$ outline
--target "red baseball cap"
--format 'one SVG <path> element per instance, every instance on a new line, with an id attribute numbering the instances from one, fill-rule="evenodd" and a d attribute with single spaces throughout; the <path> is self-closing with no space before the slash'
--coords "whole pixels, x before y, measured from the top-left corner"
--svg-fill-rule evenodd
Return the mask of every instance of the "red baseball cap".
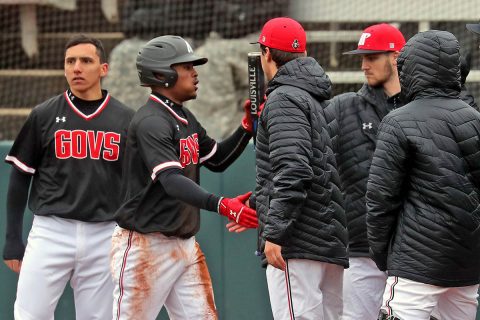
<path id="1" fill-rule="evenodd" d="M 343 53 L 346 54 L 369 54 L 386 52 L 399 51 L 402 49 L 405 44 L 405 39 L 401 32 L 396 28 L 390 24 L 382 23 L 383 24 L 378 24 L 367 27 L 363 32 L 358 43 L 358 49 Z"/>
<path id="2" fill-rule="evenodd" d="M 287 17 L 280 17 L 269 20 L 265 24 L 256 43 L 264 45 L 267 47 L 289 52 L 305 52 L 306 48 L 306 34 L 302 26 L 296 21 Z"/>

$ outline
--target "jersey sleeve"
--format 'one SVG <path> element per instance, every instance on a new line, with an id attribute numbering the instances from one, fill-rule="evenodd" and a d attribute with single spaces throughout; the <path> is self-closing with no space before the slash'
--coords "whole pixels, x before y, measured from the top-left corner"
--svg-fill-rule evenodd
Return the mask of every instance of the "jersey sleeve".
<path id="1" fill-rule="evenodd" d="M 209 137 L 206 131 L 201 125 L 201 124 L 197 122 L 199 138 L 199 145 L 200 163 L 202 163 L 214 156 L 217 150 L 217 143 L 213 138 Z"/>
<path id="2" fill-rule="evenodd" d="M 10 151 L 4 161 L 13 165 L 22 172 L 29 174 L 35 174 L 38 165 L 41 159 L 41 131 L 38 122 L 38 116 L 34 109 L 33 109 L 17 136 Z"/>
<path id="3" fill-rule="evenodd" d="M 155 180 L 158 174 L 162 171 L 167 169 L 176 168 L 183 169 L 173 143 L 173 126 L 168 120 L 161 117 L 148 117 L 140 122 L 137 129 L 137 140 L 139 151 L 144 162 L 150 171 L 152 180 Z"/>

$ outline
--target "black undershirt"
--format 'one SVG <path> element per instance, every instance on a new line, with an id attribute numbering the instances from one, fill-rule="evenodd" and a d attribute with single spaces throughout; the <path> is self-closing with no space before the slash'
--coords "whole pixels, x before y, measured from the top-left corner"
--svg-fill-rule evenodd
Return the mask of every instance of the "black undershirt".
<path id="1" fill-rule="evenodd" d="M 174 169 L 169 169 L 162 172 L 157 176 L 158 181 L 161 183 L 165 191 L 168 195 L 181 201 L 202 209 L 210 211 L 217 212 L 218 203 L 221 198 L 206 191 L 193 181 L 183 175 L 180 169 L 172 168 Z"/>
<path id="2" fill-rule="evenodd" d="M 89 115 L 94 113 L 100 106 L 105 100 L 107 93 L 106 91 L 102 90 L 102 97 L 101 99 L 93 100 L 84 100 L 76 96 L 69 90 L 67 90 L 67 94 L 74 105 L 84 114 L 88 116 Z"/>
<path id="3" fill-rule="evenodd" d="M 22 237 L 23 225 L 23 218 L 28 198 L 28 193 L 32 176 L 28 174 L 23 173 L 14 167 L 12 167 L 9 182 L 7 197 L 7 222 L 6 239 L 3 252 L 3 256 L 4 260 L 22 260 L 24 255 L 25 247 Z"/>
<path id="4" fill-rule="evenodd" d="M 390 97 L 387 97 L 387 101 L 388 109 L 389 111 L 394 110 L 402 106 L 401 95 L 402 94 L 398 93 Z"/>

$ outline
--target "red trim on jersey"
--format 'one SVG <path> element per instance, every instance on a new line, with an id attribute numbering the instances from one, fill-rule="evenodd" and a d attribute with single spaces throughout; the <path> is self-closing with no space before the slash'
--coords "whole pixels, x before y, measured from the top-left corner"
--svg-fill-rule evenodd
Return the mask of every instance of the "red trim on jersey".
<path id="1" fill-rule="evenodd" d="M 121 304 L 124 292 L 123 280 L 125 268 L 126 266 L 126 262 L 130 248 L 131 248 L 132 242 L 133 231 L 129 231 L 127 246 L 124 253 L 119 277 L 119 296 L 117 302 L 117 312 L 116 319 L 120 319 L 121 308 Z"/>
<path id="2" fill-rule="evenodd" d="M 205 156 L 200 158 L 200 163 L 204 163 L 203 162 L 208 160 L 209 159 L 216 153 L 217 149 L 217 143 L 215 143 L 215 144 L 210 152 L 211 153 L 209 153 Z"/>
<path id="3" fill-rule="evenodd" d="M 5 159 L 6 161 L 14 164 L 17 168 L 26 173 L 34 174 L 36 170 L 26 165 L 16 158 L 17 157 L 7 155 Z"/>
<path id="4" fill-rule="evenodd" d="M 160 99 L 153 95 L 150 95 L 150 99 L 154 101 L 163 105 L 175 118 L 181 122 L 186 125 L 188 125 L 188 121 L 184 118 L 180 117 L 178 114 L 177 115 L 173 109 L 172 109 Z"/>
<path id="5" fill-rule="evenodd" d="M 178 167 L 181 169 L 183 169 L 182 164 L 181 166 L 180 162 L 174 161 L 169 161 L 171 162 L 166 162 L 158 165 L 155 167 L 154 168 L 151 176 L 152 180 L 155 180 L 157 172 L 163 169 L 171 167 Z"/>
<path id="6" fill-rule="evenodd" d="M 73 110 L 76 113 L 81 117 L 87 120 L 90 120 L 94 118 L 100 114 L 107 105 L 110 99 L 110 95 L 108 92 L 103 102 L 97 109 L 95 112 L 89 115 L 86 115 L 79 110 L 69 98 L 66 90 L 64 93 L 65 99 L 66 97 L 67 102 Z"/>

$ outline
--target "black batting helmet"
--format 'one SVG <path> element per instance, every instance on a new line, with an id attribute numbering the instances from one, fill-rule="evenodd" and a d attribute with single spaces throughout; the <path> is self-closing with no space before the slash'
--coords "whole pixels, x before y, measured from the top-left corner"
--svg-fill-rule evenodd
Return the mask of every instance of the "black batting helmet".
<path id="1" fill-rule="evenodd" d="M 142 86 L 146 86 L 157 85 L 165 87 L 170 87 L 174 86 L 178 76 L 172 65 L 183 63 L 192 63 L 195 65 L 201 65 L 206 63 L 209 59 L 196 56 L 193 52 L 193 50 L 189 43 L 180 36 L 167 35 L 155 38 L 151 40 L 143 46 L 137 56 L 136 64 L 139 77 Z"/>

